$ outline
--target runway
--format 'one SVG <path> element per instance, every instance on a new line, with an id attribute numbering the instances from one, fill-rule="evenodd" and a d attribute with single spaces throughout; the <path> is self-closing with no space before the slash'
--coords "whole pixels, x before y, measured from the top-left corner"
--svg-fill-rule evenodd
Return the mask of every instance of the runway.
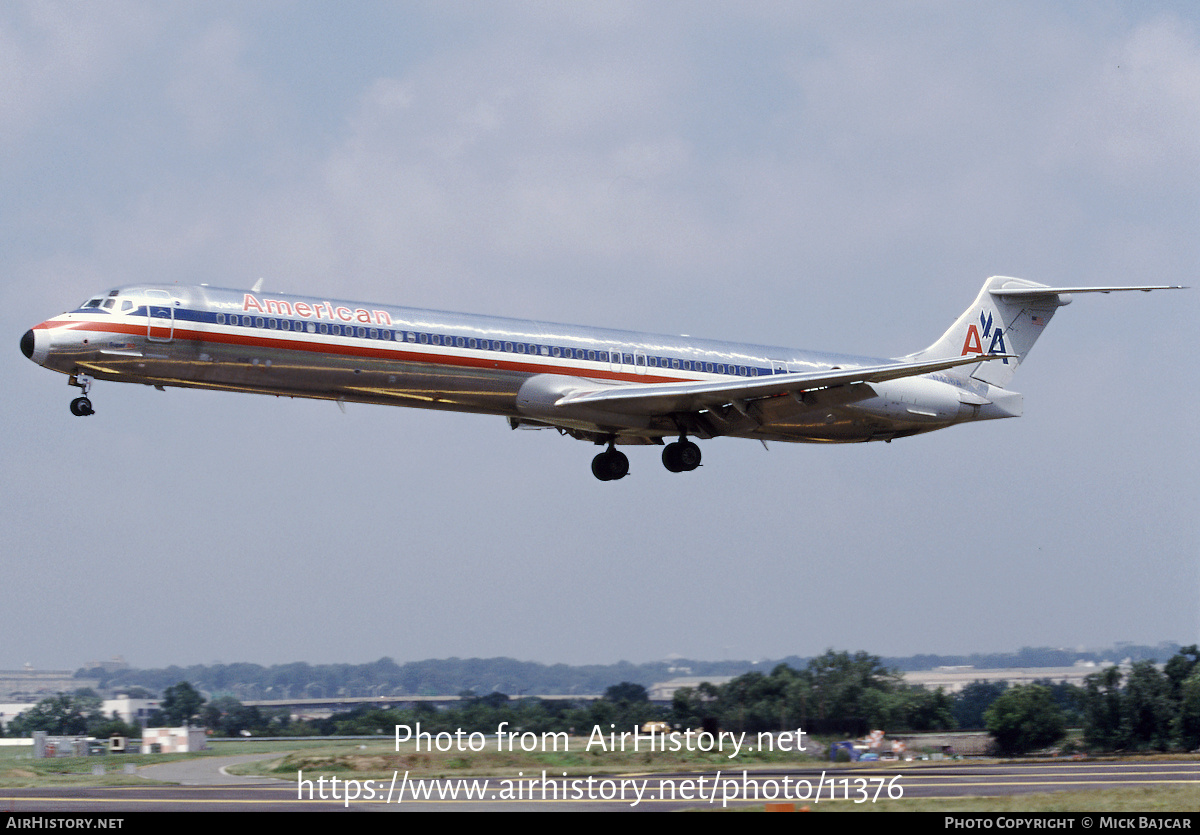
<path id="1" fill-rule="evenodd" d="M 654 774 L 524 774 L 518 777 L 407 778 L 401 771 L 385 780 L 345 780 L 304 773 L 305 784 L 254 777 L 232 777 L 223 769 L 238 762 L 279 756 L 275 754 L 211 758 L 147 767 L 140 771 L 147 779 L 178 782 L 182 784 L 67 789 L 63 787 L 0 790 L 0 810 L 11 812 L 84 811 L 103 814 L 123 812 L 326 811 L 662 811 L 792 801 L 812 807 L 830 803 L 865 808 L 883 800 L 913 798 L 998 797 L 1034 793 L 1097 789 L 1200 785 L 1200 762 L 1065 762 L 1017 764 L 950 764 L 885 767 L 818 768 Z"/>

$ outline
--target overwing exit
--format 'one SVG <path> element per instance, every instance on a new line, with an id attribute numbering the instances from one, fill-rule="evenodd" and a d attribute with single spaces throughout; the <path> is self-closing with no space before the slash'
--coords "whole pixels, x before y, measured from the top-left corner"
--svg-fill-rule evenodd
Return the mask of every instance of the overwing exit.
<path id="1" fill-rule="evenodd" d="M 94 414 L 89 390 L 96 380 L 211 389 L 502 415 L 513 428 L 547 428 L 606 448 L 592 459 L 592 473 L 603 482 L 625 477 L 630 461 L 617 445 L 663 444 L 662 463 L 672 473 L 698 468 L 702 453 L 694 440 L 725 436 L 771 441 L 844 443 L 894 439 L 973 421 L 1020 416 L 1023 398 L 1007 385 L 1058 308 L 1070 303 L 1074 294 L 1183 289 L 1175 286 L 1053 287 L 1011 277 L 991 277 L 970 306 L 939 339 L 923 351 L 893 359 L 810 352 L 793 349 L 350 302 L 200 286 L 137 285 L 112 289 L 30 329 L 20 340 L 22 353 L 38 364 L 64 374 L 82 393 L 70 403 L 75 416 Z"/>

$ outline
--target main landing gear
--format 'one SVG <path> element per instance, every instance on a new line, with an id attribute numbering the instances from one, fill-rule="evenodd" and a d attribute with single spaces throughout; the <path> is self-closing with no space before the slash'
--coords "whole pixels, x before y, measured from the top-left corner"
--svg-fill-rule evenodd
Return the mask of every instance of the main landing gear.
<path id="1" fill-rule="evenodd" d="M 701 458 L 700 448 L 694 443 L 681 436 L 680 440 L 667 445 L 664 449 L 662 455 L 662 461 L 667 470 L 674 473 L 691 471 L 700 466 Z"/>
<path id="2" fill-rule="evenodd" d="M 607 450 L 595 456 L 592 463 L 592 471 L 595 477 L 602 481 L 619 480 L 628 474 L 629 464 L 627 456 L 614 448 L 614 443 L 610 442 Z"/>
<path id="3" fill-rule="evenodd" d="M 91 402 L 87 395 L 93 380 L 90 376 L 83 374 L 75 374 L 70 376 L 68 381 L 69 385 L 81 388 L 83 396 L 73 399 L 70 404 L 71 413 L 76 416 L 88 416 L 95 413 Z"/>
<path id="4" fill-rule="evenodd" d="M 662 455 L 663 463 L 667 470 L 675 473 L 693 471 L 701 465 L 701 449 L 694 443 L 681 436 L 679 441 L 668 444 L 664 449 Z M 627 456 L 615 449 L 614 442 L 610 440 L 607 450 L 595 456 L 592 463 L 592 471 L 595 477 L 602 481 L 618 480 L 626 476 L 629 470 L 629 462 Z"/>

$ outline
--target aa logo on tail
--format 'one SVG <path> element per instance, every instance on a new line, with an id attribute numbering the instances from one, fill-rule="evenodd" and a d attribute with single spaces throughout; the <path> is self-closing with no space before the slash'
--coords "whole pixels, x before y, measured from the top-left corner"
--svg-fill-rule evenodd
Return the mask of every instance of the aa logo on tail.
<path id="1" fill-rule="evenodd" d="M 990 346 L 985 353 L 990 354 L 1008 354 L 1004 341 L 1002 328 L 993 328 L 992 313 L 983 310 L 980 314 L 980 323 L 978 327 L 974 324 L 969 325 L 960 356 L 966 356 L 972 354 L 983 354 L 982 339 L 991 338 Z M 1008 364 L 1008 358 L 1003 358 L 1002 363 Z"/>

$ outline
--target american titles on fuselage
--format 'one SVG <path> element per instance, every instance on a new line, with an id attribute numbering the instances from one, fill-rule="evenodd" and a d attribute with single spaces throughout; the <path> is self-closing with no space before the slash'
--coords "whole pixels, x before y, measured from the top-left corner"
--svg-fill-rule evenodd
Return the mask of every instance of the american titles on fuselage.
<path id="1" fill-rule="evenodd" d="M 340 304 L 335 307 L 330 301 L 312 303 L 264 298 L 261 302 L 253 294 L 245 293 L 242 308 L 247 314 L 252 311 L 258 314 L 279 316 L 334 320 L 388 326 L 393 325 L 388 311 L 378 309 L 370 311 L 363 308 L 351 309 Z"/>

